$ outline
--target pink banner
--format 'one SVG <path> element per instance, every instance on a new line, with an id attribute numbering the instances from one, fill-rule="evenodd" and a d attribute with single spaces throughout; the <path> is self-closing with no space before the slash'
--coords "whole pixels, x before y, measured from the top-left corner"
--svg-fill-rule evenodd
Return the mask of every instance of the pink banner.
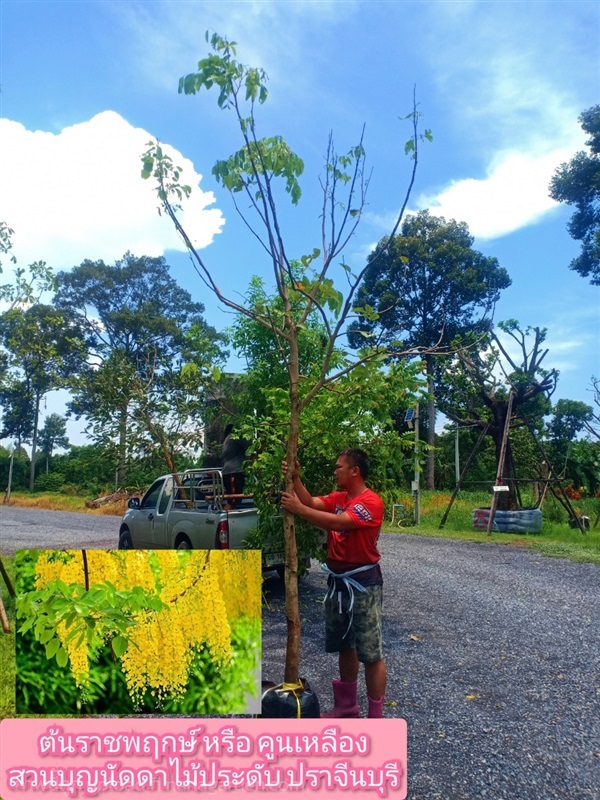
<path id="1" fill-rule="evenodd" d="M 179 798 L 191 792 L 221 793 L 228 790 L 262 793 L 275 792 L 310 792 L 315 798 L 350 793 L 351 798 L 390 798 L 401 800 L 407 795 L 407 723 L 402 719 L 380 720 L 181 719 L 125 719 L 103 718 L 99 719 L 5 719 L 0 724 L 0 794 L 3 800 L 23 800 L 36 797 L 59 798 L 83 797 L 138 798 L 145 792 L 152 792 L 154 797 Z"/>

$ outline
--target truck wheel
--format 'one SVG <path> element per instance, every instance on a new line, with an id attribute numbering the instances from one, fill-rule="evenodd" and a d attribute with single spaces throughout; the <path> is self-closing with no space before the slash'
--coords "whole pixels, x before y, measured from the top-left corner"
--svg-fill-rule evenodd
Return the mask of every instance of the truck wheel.
<path id="1" fill-rule="evenodd" d="M 176 549 L 188 550 L 193 548 L 192 547 L 191 542 L 186 538 L 184 538 L 177 544 Z"/>
<path id="2" fill-rule="evenodd" d="M 125 527 L 120 534 L 118 545 L 118 549 L 133 549 L 133 543 L 130 531 Z"/>

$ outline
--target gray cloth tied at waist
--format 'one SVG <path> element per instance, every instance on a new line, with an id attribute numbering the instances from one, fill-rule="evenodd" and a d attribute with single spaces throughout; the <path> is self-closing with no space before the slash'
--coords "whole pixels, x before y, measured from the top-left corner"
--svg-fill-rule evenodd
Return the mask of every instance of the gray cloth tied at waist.
<path id="1" fill-rule="evenodd" d="M 333 599 L 336 589 L 336 579 L 341 580 L 348 591 L 350 601 L 348 610 L 350 614 L 350 619 L 348 627 L 343 637 L 347 636 L 351 628 L 353 620 L 354 590 L 355 589 L 362 593 L 366 592 L 366 587 L 361 584 L 351 576 L 372 569 L 374 565 L 371 564 L 358 567 L 343 573 L 337 573 L 332 570 L 325 564 L 321 564 L 321 569 L 334 579 L 331 584 L 322 602 L 326 603 L 328 599 Z M 338 591 L 338 612 L 342 614 L 342 608 L 341 591 Z"/>

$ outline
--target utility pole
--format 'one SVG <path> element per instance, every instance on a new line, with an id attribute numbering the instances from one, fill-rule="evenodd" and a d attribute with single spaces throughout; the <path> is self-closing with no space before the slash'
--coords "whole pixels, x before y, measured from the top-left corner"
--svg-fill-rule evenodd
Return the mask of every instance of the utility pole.
<path id="1" fill-rule="evenodd" d="M 415 429 L 415 468 L 413 484 L 412 484 L 414 503 L 414 517 L 415 525 L 420 525 L 420 477 L 419 454 L 419 403 L 416 404 L 414 423 Z"/>
<path id="2" fill-rule="evenodd" d="M 460 477 L 460 470 L 459 447 L 459 426 L 456 422 L 455 437 L 455 483 L 458 484 Z"/>

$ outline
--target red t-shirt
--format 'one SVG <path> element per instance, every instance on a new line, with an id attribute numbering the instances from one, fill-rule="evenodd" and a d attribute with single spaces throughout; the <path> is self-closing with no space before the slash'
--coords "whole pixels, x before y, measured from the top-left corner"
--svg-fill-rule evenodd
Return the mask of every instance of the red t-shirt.
<path id="1" fill-rule="evenodd" d="M 327 562 L 330 567 L 348 569 L 369 564 L 379 563 L 380 557 L 377 544 L 384 515 L 383 500 L 369 488 L 362 493 L 354 498 L 349 498 L 347 492 L 342 491 L 334 492 L 326 496 L 320 496 L 327 512 L 338 514 L 348 513 L 355 523 L 354 527 L 341 531 L 328 531 L 328 545 Z"/>

